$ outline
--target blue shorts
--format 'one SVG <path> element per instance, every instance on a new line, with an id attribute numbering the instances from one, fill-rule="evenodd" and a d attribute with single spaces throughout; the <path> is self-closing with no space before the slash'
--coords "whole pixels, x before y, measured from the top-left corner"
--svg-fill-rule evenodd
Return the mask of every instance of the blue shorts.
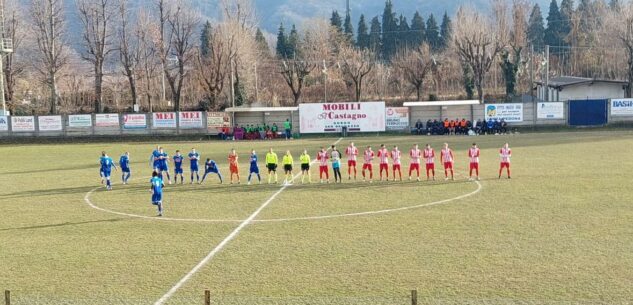
<path id="1" fill-rule="evenodd" d="M 124 167 L 121 168 L 121 169 L 123 173 L 129 173 L 131 172 L 130 168 Z"/>
<path id="2" fill-rule="evenodd" d="M 206 170 L 206 173 L 213 173 L 218 174 L 219 172 L 219 170 L 215 169 L 210 169 Z"/>
<path id="3" fill-rule="evenodd" d="M 156 161 L 153 163 L 153 168 L 155 169 L 159 169 L 160 167 L 160 163 Z"/>
<path id="4" fill-rule="evenodd" d="M 161 171 L 166 171 L 164 172 L 168 171 L 168 165 L 164 164 L 160 164 L 162 165 L 159 165 L 158 169 Z"/>
<path id="5" fill-rule="evenodd" d="M 183 174 L 183 169 L 181 168 L 175 168 L 175 174 Z"/>
<path id="6" fill-rule="evenodd" d="M 111 176 L 111 171 L 107 170 L 102 170 L 103 177 L 105 177 L 106 178 Z"/>
<path id="7" fill-rule="evenodd" d="M 162 201 L 162 193 L 157 193 L 159 194 L 153 194 L 152 197 L 152 203 L 154 204 L 161 203 Z"/>
<path id="8" fill-rule="evenodd" d="M 190 170 L 193 172 L 198 172 L 199 170 L 199 169 L 198 165 L 192 165 L 191 167 L 190 165 Z"/>
<path id="9" fill-rule="evenodd" d="M 251 167 L 250 169 L 250 173 L 252 173 L 259 174 L 260 172 L 258 167 Z"/>

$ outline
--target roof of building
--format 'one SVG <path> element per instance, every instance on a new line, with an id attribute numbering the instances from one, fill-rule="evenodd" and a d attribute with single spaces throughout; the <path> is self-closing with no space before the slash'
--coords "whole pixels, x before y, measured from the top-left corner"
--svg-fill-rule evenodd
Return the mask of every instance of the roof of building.
<path id="1" fill-rule="evenodd" d="M 449 106 L 468 105 L 472 105 L 479 104 L 481 103 L 477 100 L 462 100 L 458 101 L 440 101 L 418 102 L 405 102 L 402 106 L 409 107 L 430 106 Z"/>
<path id="2" fill-rule="evenodd" d="M 614 84 L 627 85 L 628 83 L 627 81 L 619 80 L 610 80 L 602 79 L 588 78 L 568 76 L 561 76 L 557 77 L 549 78 L 548 87 L 555 88 L 561 88 L 570 86 L 581 85 L 590 85 L 596 83 L 609 83 Z M 539 85 L 544 85 L 544 82 L 535 82 Z"/>
<path id="3" fill-rule="evenodd" d="M 224 111 L 233 113 L 244 112 L 291 112 L 298 111 L 298 107 L 230 107 L 232 108 L 228 108 Z"/>

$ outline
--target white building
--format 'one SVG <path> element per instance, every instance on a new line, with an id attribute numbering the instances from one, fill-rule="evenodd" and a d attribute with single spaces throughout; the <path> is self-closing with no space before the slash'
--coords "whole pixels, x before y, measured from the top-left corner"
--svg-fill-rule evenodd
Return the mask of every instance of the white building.
<path id="1" fill-rule="evenodd" d="M 614 80 L 606 80 L 565 76 L 551 78 L 546 89 L 543 82 L 536 82 L 536 89 L 537 99 L 546 100 L 554 102 L 561 102 L 570 100 L 603 99 L 624 98 L 626 88 L 629 82 Z M 547 97 L 546 92 L 549 91 L 549 100 Z"/>

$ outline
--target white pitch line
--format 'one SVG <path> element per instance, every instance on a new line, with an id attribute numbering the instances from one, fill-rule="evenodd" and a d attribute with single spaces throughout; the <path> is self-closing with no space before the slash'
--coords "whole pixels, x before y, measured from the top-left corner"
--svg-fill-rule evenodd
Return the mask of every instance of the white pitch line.
<path id="1" fill-rule="evenodd" d="M 237 227 L 197 264 L 166 293 L 157 301 L 153 305 L 162 305 L 168 300 L 188 281 L 202 268 L 209 262 L 232 240 L 246 227 L 281 193 L 291 185 L 285 184 L 254 212 Z M 333 144 L 336 145 L 344 138 L 340 138 Z M 301 175 L 302 174 L 298 174 L 293 177 L 292 181 Z"/>

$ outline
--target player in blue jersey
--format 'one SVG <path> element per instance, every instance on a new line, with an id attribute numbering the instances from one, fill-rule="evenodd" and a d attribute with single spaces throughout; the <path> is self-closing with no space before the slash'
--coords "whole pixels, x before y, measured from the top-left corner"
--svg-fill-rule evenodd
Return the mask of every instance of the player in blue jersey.
<path id="1" fill-rule="evenodd" d="M 126 152 L 120 157 L 119 161 L 119 165 L 121 169 L 122 173 L 122 182 L 124 185 L 127 184 L 129 179 L 131 175 L 130 163 L 129 152 Z"/>
<path id="2" fill-rule="evenodd" d="M 205 163 L 205 173 L 203 176 L 201 183 L 205 181 L 206 176 L 210 173 L 214 173 L 218 175 L 221 184 L 223 183 L 222 176 L 219 171 L 219 169 L 216 162 L 210 159 L 207 159 Z"/>
<path id="3" fill-rule="evenodd" d="M 178 183 L 177 182 L 178 175 L 180 175 L 182 185 L 184 182 L 183 170 L 182 166 L 184 158 L 184 157 L 180 152 L 179 150 L 176 150 L 176 154 L 172 157 L 174 164 L 175 172 L 174 179 L 174 183 Z"/>
<path id="4" fill-rule="evenodd" d="M 155 150 L 152 153 L 150 157 L 150 165 L 154 171 L 158 172 L 159 171 L 160 157 L 160 150 L 163 149 L 159 146 L 157 146 Z"/>
<path id="5" fill-rule="evenodd" d="M 197 184 L 200 184 L 199 168 L 198 165 L 200 158 L 200 154 L 196 152 L 196 148 L 192 148 L 191 152 L 188 155 L 190 162 L 191 180 L 190 184 L 193 184 L 194 174 L 195 172 Z"/>
<path id="6" fill-rule="evenodd" d="M 163 189 L 164 185 L 163 181 L 155 170 L 152 174 L 152 177 L 150 181 L 151 185 L 150 191 L 152 195 L 151 201 L 153 205 L 157 206 L 158 210 L 158 215 L 159 217 L 163 216 L 162 201 Z"/>
<path id="7" fill-rule="evenodd" d="M 116 165 L 114 163 L 113 159 L 108 156 L 104 150 L 100 159 L 101 172 L 103 173 L 103 178 L 105 178 L 106 182 L 106 186 L 107 190 L 111 190 L 112 189 L 110 177 L 112 168 L 117 169 Z"/>
<path id="8" fill-rule="evenodd" d="M 171 180 L 168 168 L 169 159 L 169 155 L 163 150 L 162 146 L 159 150 L 159 154 L 160 154 L 159 158 L 158 169 L 159 176 L 163 179 L 163 173 L 166 174 L 168 183 L 171 184 Z"/>
<path id="9" fill-rule="evenodd" d="M 258 165 L 258 157 L 255 151 L 256 150 L 252 150 L 250 160 L 250 169 L 248 179 L 248 185 L 252 184 L 251 183 L 251 178 L 253 174 L 256 174 L 260 185 L 261 183 L 261 178 Z"/>

